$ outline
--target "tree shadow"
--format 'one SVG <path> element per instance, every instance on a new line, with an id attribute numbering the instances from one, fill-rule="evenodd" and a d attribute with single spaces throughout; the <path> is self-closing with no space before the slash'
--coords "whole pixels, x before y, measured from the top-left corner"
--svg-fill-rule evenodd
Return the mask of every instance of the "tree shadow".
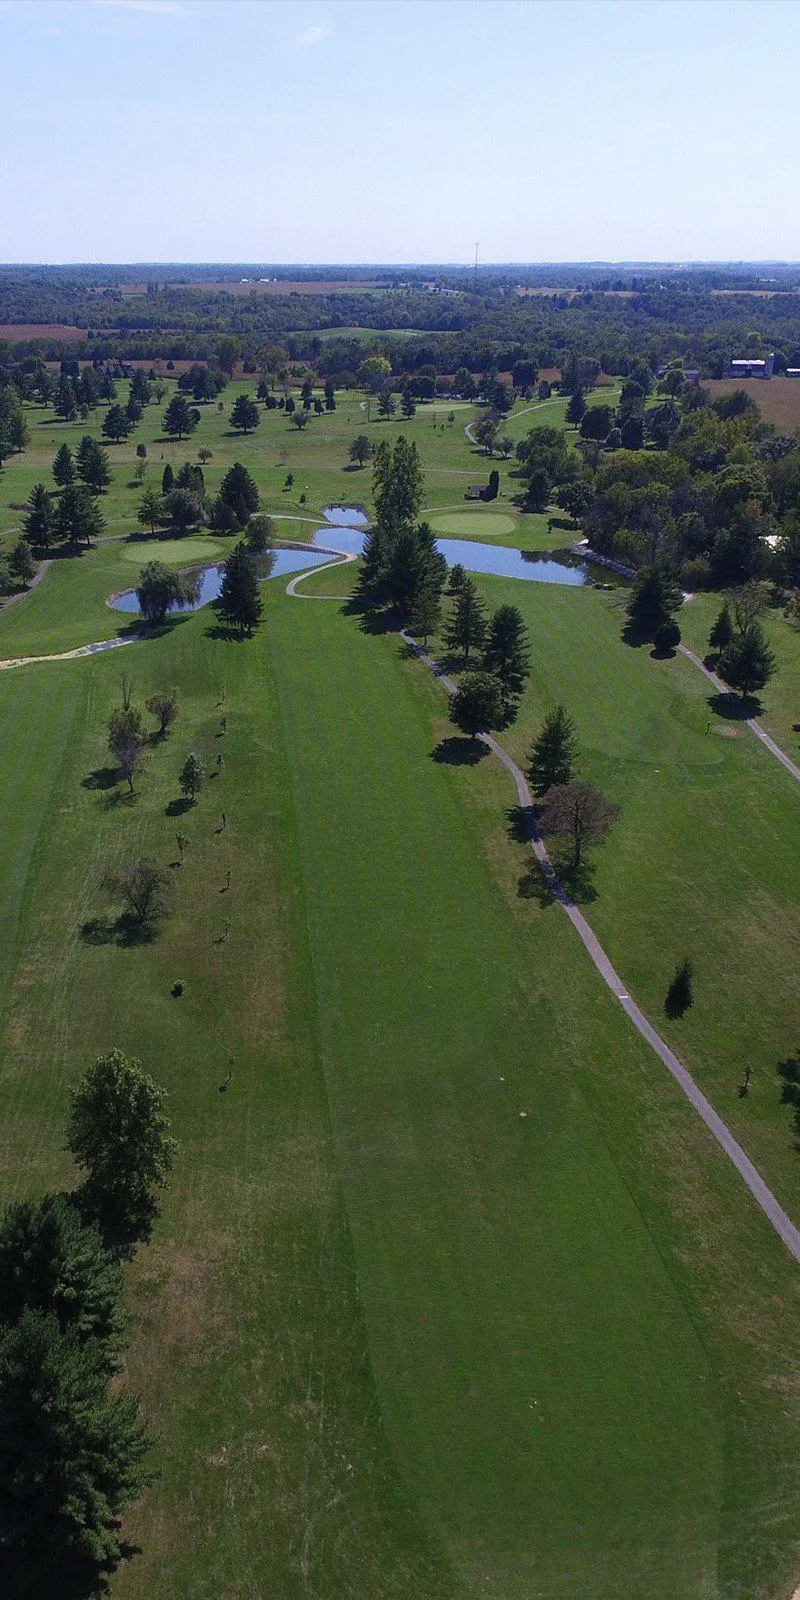
<path id="1" fill-rule="evenodd" d="M 142 922 L 127 913 L 123 913 L 115 919 L 99 917 L 88 919 L 80 929 L 81 942 L 91 946 L 113 945 L 124 948 L 128 948 L 152 942 L 158 933 L 157 923 L 150 921 Z"/>
<path id="2" fill-rule="evenodd" d="M 135 805 L 137 798 L 136 791 L 132 792 L 128 789 L 115 788 L 106 793 L 101 803 L 105 810 L 117 809 L 121 807 L 130 807 Z"/>
<path id="3" fill-rule="evenodd" d="M 122 780 L 122 774 L 118 768 L 112 767 L 105 767 L 96 769 L 87 775 L 82 781 L 82 787 L 88 790 L 94 790 L 107 791 L 116 787 Z"/>
<path id="4" fill-rule="evenodd" d="M 244 642 L 248 636 L 240 631 L 237 627 L 218 621 L 209 625 L 205 631 L 205 637 L 213 639 L 239 643 Z"/>
<path id="5" fill-rule="evenodd" d="M 759 715 L 763 709 L 762 703 L 757 696 L 750 695 L 742 696 L 731 691 L 723 693 L 717 693 L 709 696 L 707 702 L 711 710 L 718 716 L 726 720 L 737 721 L 744 721 L 749 720 Z"/>
<path id="6" fill-rule="evenodd" d="M 778 1063 L 777 1070 L 778 1076 L 782 1080 L 781 1103 L 792 1106 L 794 1122 L 794 1149 L 800 1152 L 800 1047 L 794 1056 Z"/>
<path id="7" fill-rule="evenodd" d="M 482 741 L 465 736 L 452 735 L 442 739 L 438 745 L 430 752 L 431 758 L 438 763 L 456 766 L 476 766 L 489 754 L 488 748 Z"/>
<path id="8" fill-rule="evenodd" d="M 590 904 L 599 897 L 593 882 L 596 868 L 585 860 L 576 869 L 566 847 L 555 849 L 551 846 L 548 851 L 551 863 L 550 871 L 533 853 L 518 882 L 518 897 L 525 899 L 535 899 L 543 909 L 557 901 L 573 900 L 577 905 Z M 536 807 L 518 806 L 507 808 L 508 836 L 516 843 L 531 847 L 536 830 Z"/>
<path id="9" fill-rule="evenodd" d="M 650 651 L 650 655 L 652 659 L 662 661 L 671 660 L 675 659 L 677 652 L 675 648 L 663 648 L 653 645 Z"/>
<path id="10" fill-rule="evenodd" d="M 193 803 L 189 796 L 180 796 L 170 801 L 165 808 L 165 814 L 170 817 L 174 817 L 184 815 L 187 811 L 191 809 Z"/>
<path id="11" fill-rule="evenodd" d="M 628 617 L 623 626 L 621 636 L 623 642 L 632 648 L 640 648 L 648 644 L 652 645 L 654 629 L 651 625 L 643 624 L 636 619 Z"/>

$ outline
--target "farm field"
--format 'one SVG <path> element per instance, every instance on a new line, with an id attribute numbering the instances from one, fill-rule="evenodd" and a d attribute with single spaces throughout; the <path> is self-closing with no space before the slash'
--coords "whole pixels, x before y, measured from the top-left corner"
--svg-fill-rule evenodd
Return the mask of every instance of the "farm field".
<path id="1" fill-rule="evenodd" d="M 782 434 L 795 435 L 800 427 L 800 381 L 785 377 L 778 377 L 770 380 L 719 379 L 702 381 L 702 387 L 709 390 L 712 400 L 732 393 L 741 388 L 754 400 L 764 418 L 775 425 Z"/>
<path id="2" fill-rule="evenodd" d="M 93 1055 L 117 1043 L 167 1085 L 181 1153 L 156 1236 L 128 1270 L 135 1336 L 129 1379 L 145 1396 L 162 1476 L 125 1522 L 143 1552 L 113 1580 L 115 1600 L 306 1598 L 565 1600 L 583 1591 L 607 1600 L 771 1600 L 791 1592 L 800 1566 L 798 1283 L 792 1260 L 662 1066 L 631 1028 L 513 836 L 512 789 L 500 765 L 453 740 L 443 691 L 394 634 L 347 604 L 355 569 L 345 565 L 303 579 L 301 591 L 341 598 L 317 605 L 267 583 L 265 626 L 252 642 L 221 638 L 207 610 L 111 656 L 0 672 L 0 792 L 4 794 L 2 999 L 5 1196 L 70 1180 L 61 1144 L 67 1089 Z M 518 604 L 533 635 L 533 670 L 517 723 L 501 737 L 519 760 L 553 701 L 564 699 L 578 724 L 582 772 L 622 807 L 585 880 L 585 911 L 636 998 L 686 1062 L 793 1217 L 799 1212 L 791 1108 L 781 1105 L 777 1063 L 797 1047 L 800 789 L 747 731 L 714 717 L 703 678 L 686 660 L 659 661 L 620 642 L 621 594 L 479 578 L 486 602 Z M 117 452 L 106 536 L 85 557 L 54 560 L 40 587 L 0 615 L 0 656 L 55 652 L 129 627 L 105 602 L 148 558 L 213 559 L 230 541 L 131 539 L 139 490 L 127 487 L 138 441 L 148 443 L 148 481 L 208 446 L 210 492 L 233 459 L 245 460 L 287 539 L 313 534 L 326 503 L 370 504 L 370 473 L 345 470 L 346 443 L 366 422 L 356 395 L 299 434 L 274 412 L 248 440 L 225 437 L 235 384 L 184 445 L 158 444 L 156 409 Z M 547 519 L 518 515 L 507 463 L 495 506 L 465 507 L 462 487 L 488 471 L 445 409 L 421 408 L 411 423 L 369 423 L 371 437 L 417 437 L 435 531 L 546 549 Z M 190 836 L 174 913 L 156 942 L 125 947 L 103 936 L 103 870 L 140 852 L 174 860 L 176 827 Z M 180 685 L 181 715 L 169 739 L 155 746 L 132 805 L 110 779 L 103 723 L 118 696 L 122 662 L 142 700 L 163 682 Z M 61 442 L 84 432 L 42 419 L 32 446 L 0 478 L 4 527 Z M 189 813 L 175 815 L 177 769 L 188 748 L 226 761 Z M 685 951 L 695 958 L 698 1001 L 680 1024 L 663 1019 L 665 984 Z M 720 603 L 704 595 L 680 613 L 689 644 Z M 766 715 L 786 724 L 791 696 L 780 675 L 765 693 Z M 788 675 L 797 659 L 795 632 L 778 619 Z M 736 1095 L 744 1063 L 755 1072 L 748 1099 Z M 518 408 L 517 437 L 538 418 Z"/>

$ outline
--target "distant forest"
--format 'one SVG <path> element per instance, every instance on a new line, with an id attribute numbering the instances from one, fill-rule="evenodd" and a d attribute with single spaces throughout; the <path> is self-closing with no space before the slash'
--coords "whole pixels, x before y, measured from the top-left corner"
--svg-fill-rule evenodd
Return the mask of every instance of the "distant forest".
<path id="1" fill-rule="evenodd" d="M 521 266 L 437 267 L 214 265 L 0 267 L 0 324 L 31 327 L 31 337 L 14 356 L 75 357 L 77 344 L 47 332 L 37 339 L 34 325 L 66 325 L 86 332 L 86 355 L 96 359 L 204 360 L 216 335 L 231 333 L 241 340 L 245 363 L 254 368 L 263 345 L 279 339 L 293 357 L 337 374 L 358 365 L 366 338 L 385 333 L 379 344 L 397 370 L 432 365 L 438 372 L 507 370 L 526 358 L 541 367 L 561 367 L 570 355 L 595 360 L 607 374 L 624 376 L 641 357 L 653 366 L 680 357 L 707 377 L 722 376 L 731 357 L 778 351 L 776 367 L 800 365 L 800 267 L 784 264 L 608 266 L 601 263 Z M 273 279 L 266 294 L 258 282 Z"/>

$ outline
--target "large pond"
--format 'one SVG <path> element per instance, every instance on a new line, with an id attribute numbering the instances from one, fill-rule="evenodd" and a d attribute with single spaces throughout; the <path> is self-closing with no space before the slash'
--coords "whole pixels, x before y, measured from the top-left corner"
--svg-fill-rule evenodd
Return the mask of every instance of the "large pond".
<path id="1" fill-rule="evenodd" d="M 321 550 L 280 549 L 275 554 L 275 558 L 270 570 L 266 570 L 268 563 L 262 560 L 262 570 L 259 575 L 262 581 L 270 577 L 286 576 L 318 566 L 332 558 Z M 223 568 L 221 563 L 202 568 L 198 600 L 190 604 L 173 608 L 171 615 L 195 611 L 219 597 L 222 582 Z M 139 615 L 139 605 L 135 591 L 131 590 L 119 595 L 110 602 L 114 609 L 135 615 Z"/>
<path id="2" fill-rule="evenodd" d="M 512 549 L 471 540 L 438 538 L 435 545 L 450 566 L 460 564 L 468 571 L 541 582 L 581 586 L 594 583 L 594 578 L 587 562 L 566 552 L 556 554 Z M 365 537 L 363 530 L 367 520 L 363 512 L 340 507 L 327 509 L 325 515 L 331 521 L 335 519 L 336 533 L 332 536 L 329 529 L 320 529 L 314 536 L 314 545 L 334 544 L 338 548 L 358 555 L 362 551 Z"/>

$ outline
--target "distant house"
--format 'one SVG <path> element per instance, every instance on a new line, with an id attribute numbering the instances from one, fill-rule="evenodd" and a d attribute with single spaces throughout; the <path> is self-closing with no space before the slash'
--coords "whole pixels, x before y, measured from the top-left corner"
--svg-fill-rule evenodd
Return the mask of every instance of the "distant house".
<path id="1" fill-rule="evenodd" d="M 468 487 L 465 493 L 465 500 L 482 500 L 485 495 L 485 485 L 474 485 Z"/>
<path id="2" fill-rule="evenodd" d="M 769 379 L 773 378 L 775 358 L 774 353 L 770 353 L 763 359 L 735 359 L 730 362 L 727 376 L 731 378 L 740 379 L 752 378 Z"/>
<path id="3" fill-rule="evenodd" d="M 662 379 L 670 372 L 674 370 L 680 371 L 685 382 L 691 384 L 695 385 L 699 383 L 700 373 L 700 369 L 690 369 L 674 368 L 670 365 L 660 365 L 656 371 L 656 376 L 658 380 Z"/>
<path id="4" fill-rule="evenodd" d="M 800 368 L 795 367 L 791 368 L 787 368 L 785 375 L 790 378 L 800 378 Z"/>

